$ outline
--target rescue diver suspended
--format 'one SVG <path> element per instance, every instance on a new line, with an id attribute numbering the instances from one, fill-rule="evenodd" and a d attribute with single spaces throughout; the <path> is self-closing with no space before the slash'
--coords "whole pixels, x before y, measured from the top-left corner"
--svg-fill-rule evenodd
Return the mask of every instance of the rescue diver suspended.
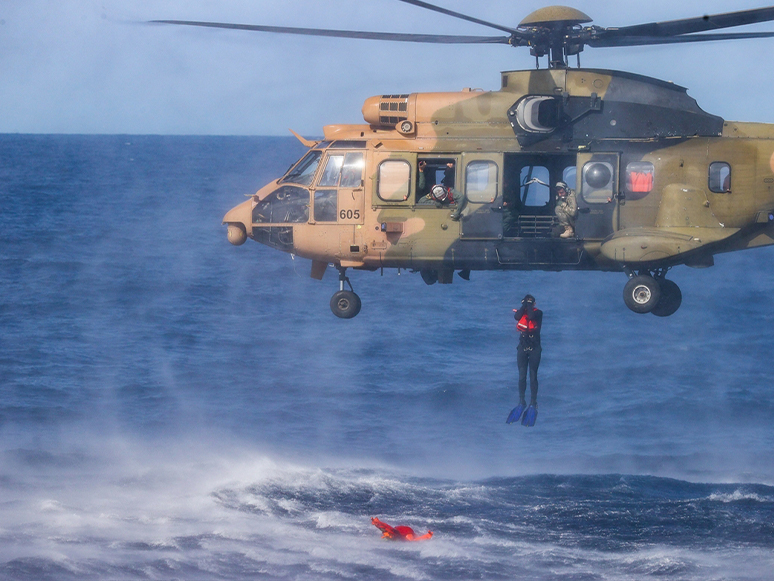
<path id="1" fill-rule="evenodd" d="M 517 349 L 517 360 L 519 372 L 519 404 L 512 410 L 505 423 L 517 422 L 522 417 L 522 425 L 529 427 L 534 426 L 537 415 L 537 403 L 538 381 L 537 374 L 542 352 L 540 340 L 543 312 L 535 307 L 535 298 L 528 293 L 522 301 L 522 306 L 518 309 L 513 309 L 520 337 Z M 527 373 L 529 369 L 530 389 L 531 399 L 528 408 L 526 402 Z"/>

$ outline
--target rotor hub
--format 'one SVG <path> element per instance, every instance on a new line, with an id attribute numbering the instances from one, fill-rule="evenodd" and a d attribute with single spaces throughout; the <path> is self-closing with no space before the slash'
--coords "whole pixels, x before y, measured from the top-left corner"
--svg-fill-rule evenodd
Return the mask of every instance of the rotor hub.
<path id="1" fill-rule="evenodd" d="M 538 27 L 551 26 L 562 27 L 573 26 L 593 21 L 589 16 L 582 12 L 573 8 L 562 6 L 550 6 L 534 11 L 521 21 L 519 27 Z"/>

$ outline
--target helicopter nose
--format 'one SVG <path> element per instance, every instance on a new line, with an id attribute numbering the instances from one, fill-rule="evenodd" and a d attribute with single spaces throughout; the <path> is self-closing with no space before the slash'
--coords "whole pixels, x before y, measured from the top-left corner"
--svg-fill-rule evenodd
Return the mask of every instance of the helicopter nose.
<path id="1" fill-rule="evenodd" d="M 237 246 L 243 245 L 247 238 L 246 231 L 244 225 L 240 223 L 229 223 L 227 229 L 227 236 L 228 240 L 232 245 Z"/>
<path id="2" fill-rule="evenodd" d="M 247 228 L 246 224 L 250 224 L 251 216 L 252 204 L 250 200 L 246 201 L 231 209 L 224 217 L 222 223 L 227 224 L 227 236 L 230 243 L 236 246 L 243 245 L 247 238 Z"/>

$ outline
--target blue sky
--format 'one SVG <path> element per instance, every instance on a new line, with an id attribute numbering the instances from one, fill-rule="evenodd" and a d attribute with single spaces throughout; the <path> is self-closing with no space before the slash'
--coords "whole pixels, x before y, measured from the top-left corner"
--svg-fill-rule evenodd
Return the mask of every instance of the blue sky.
<path id="1" fill-rule="evenodd" d="M 497 90 L 500 70 L 531 69 L 535 63 L 526 50 L 502 46 L 435 46 L 419 44 L 302 37 L 286 35 L 142 24 L 151 19 L 205 20 L 270 25 L 449 34 L 496 35 L 500 32 L 391 0 L 272 1 L 254 0 L 0 0 L 0 133 L 82 133 L 286 135 L 289 127 L 307 136 L 321 135 L 323 124 L 363 122 L 360 110 L 366 97 L 383 93 L 461 90 L 464 86 Z M 774 51 L 774 39 L 681 46 L 616 49 L 587 49 L 582 55 L 582 66 L 632 71 L 682 84 L 704 109 L 728 119 L 774 123 L 774 68 L 768 58 Z M 570 5 L 587 13 L 599 26 L 620 26 L 761 7 L 753 2 L 653 0 L 649 1 L 577 0 Z M 490 0 L 486 1 L 436 0 L 437 5 L 513 27 L 529 13 L 550 3 L 536 1 Z M 739 30 L 774 30 L 774 23 Z"/>

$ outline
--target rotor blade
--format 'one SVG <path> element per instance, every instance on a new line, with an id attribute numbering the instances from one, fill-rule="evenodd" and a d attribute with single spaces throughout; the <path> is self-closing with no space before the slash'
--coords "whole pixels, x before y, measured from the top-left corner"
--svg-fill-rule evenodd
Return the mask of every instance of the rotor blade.
<path id="1" fill-rule="evenodd" d="M 486 26 L 507 32 L 511 34 L 521 35 L 518 30 L 482 20 L 453 11 L 419 0 L 398 0 L 400 1 L 457 18 Z"/>
<path id="2" fill-rule="evenodd" d="M 591 40 L 585 43 L 592 47 L 618 47 L 685 43 L 732 40 L 763 38 L 774 38 L 774 32 L 762 32 L 758 33 L 726 33 L 710 34 L 690 35 L 671 37 L 644 36 L 640 37 L 606 38 L 595 40 Z"/>
<path id="3" fill-rule="evenodd" d="M 149 22 L 154 23 L 193 26 L 227 29 L 315 36 L 349 38 L 443 44 L 508 44 L 510 37 L 465 36 L 449 35 L 437 35 L 402 33 L 390 33 L 303 28 L 270 26 L 238 24 L 174 20 L 154 20 Z"/>
<path id="4" fill-rule="evenodd" d="M 774 20 L 774 7 L 764 8 L 692 18 L 679 20 L 649 23 L 624 27 L 605 29 L 602 37 L 618 37 L 627 36 L 644 37 L 648 36 L 659 37 L 665 37 L 714 30 L 763 22 Z"/>

